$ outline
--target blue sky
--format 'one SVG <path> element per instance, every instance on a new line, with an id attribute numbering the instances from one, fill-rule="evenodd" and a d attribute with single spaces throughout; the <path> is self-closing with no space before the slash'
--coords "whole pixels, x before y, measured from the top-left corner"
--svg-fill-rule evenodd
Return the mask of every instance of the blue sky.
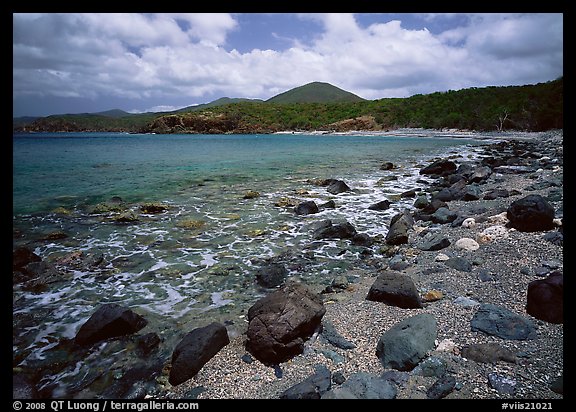
<path id="1" fill-rule="evenodd" d="M 328 82 L 367 99 L 410 96 L 415 94 L 474 87 L 532 84 L 552 80 L 563 75 L 563 15 L 550 13 L 483 14 L 445 13 L 384 14 L 380 13 L 278 13 L 274 14 L 250 13 L 70 14 L 26 14 L 13 14 L 13 116 L 42 116 L 61 113 L 96 112 L 116 108 L 132 112 L 165 111 L 207 102 L 226 96 L 266 99 L 284 91 L 314 81 Z"/>

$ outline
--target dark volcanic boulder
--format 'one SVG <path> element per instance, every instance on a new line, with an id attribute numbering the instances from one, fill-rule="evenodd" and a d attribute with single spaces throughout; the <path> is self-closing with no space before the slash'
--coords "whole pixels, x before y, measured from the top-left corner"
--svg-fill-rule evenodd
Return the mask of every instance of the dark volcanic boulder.
<path id="1" fill-rule="evenodd" d="M 258 284 L 264 287 L 269 288 L 273 288 L 282 284 L 285 280 L 288 275 L 288 272 L 284 265 L 280 263 L 273 263 L 262 267 L 256 272 L 256 277 Z"/>
<path id="2" fill-rule="evenodd" d="M 390 245 L 396 245 L 403 244 L 408 242 L 408 230 L 413 227 L 414 221 L 412 217 L 407 210 L 396 215 L 392 218 L 389 230 L 386 236 L 386 243 Z"/>
<path id="3" fill-rule="evenodd" d="M 368 300 L 382 302 L 389 305 L 404 308 L 422 308 L 422 303 L 418 292 L 411 277 L 403 274 L 387 271 L 378 276 L 371 287 L 366 298 Z"/>
<path id="4" fill-rule="evenodd" d="M 419 172 L 422 175 L 445 175 L 453 173 L 456 171 L 457 167 L 455 163 L 449 160 L 443 159 L 436 161 L 429 165 L 421 169 Z"/>
<path id="5" fill-rule="evenodd" d="M 437 322 L 433 315 L 424 313 L 413 316 L 398 323 L 393 326 L 381 336 L 377 345 L 376 354 L 385 368 L 391 368 L 403 371 L 410 371 L 426 356 L 427 352 L 434 349 L 437 335 Z"/>
<path id="6" fill-rule="evenodd" d="M 316 239 L 350 239 L 354 237 L 357 233 L 356 229 L 349 223 L 345 222 L 334 224 L 329 220 L 322 225 L 313 232 L 313 237 Z"/>
<path id="7" fill-rule="evenodd" d="M 319 212 L 319 208 L 318 207 L 314 201 L 305 201 L 300 203 L 296 206 L 294 210 L 297 215 L 303 215 L 314 214 Z"/>
<path id="8" fill-rule="evenodd" d="M 325 310 L 321 297 L 299 283 L 288 283 L 280 289 L 257 301 L 248 311 L 248 318 L 249 322 L 247 334 L 246 349 L 259 360 L 265 364 L 273 365 L 284 362 L 301 353 L 304 348 L 304 343 L 314 332 L 319 326 Z"/>
<path id="9" fill-rule="evenodd" d="M 546 231 L 554 228 L 553 220 L 555 216 L 554 208 L 540 195 L 529 195 L 521 199 L 514 201 L 509 207 L 507 211 L 510 226 L 520 231 L 525 232 Z"/>
<path id="10" fill-rule="evenodd" d="M 438 233 L 430 232 L 417 244 L 417 248 L 424 251 L 437 251 L 448 247 L 451 243 L 449 239 Z"/>
<path id="11" fill-rule="evenodd" d="M 554 272 L 545 279 L 532 281 L 528 286 L 526 312 L 536 318 L 551 323 L 563 323 L 563 274 L 560 272 Z"/>
<path id="12" fill-rule="evenodd" d="M 348 191 L 352 190 L 351 189 L 344 181 L 340 180 L 332 180 L 328 186 L 326 190 L 330 193 L 334 195 Z"/>
<path id="13" fill-rule="evenodd" d="M 197 328 L 188 333 L 175 348 L 172 355 L 172 366 L 170 370 L 169 381 L 172 385 L 178 385 L 195 376 L 205 364 L 225 346 L 230 342 L 225 326 L 216 322 L 214 322 L 204 327 Z"/>
<path id="14" fill-rule="evenodd" d="M 536 328 L 531 320 L 510 311 L 500 306 L 492 304 L 482 304 L 473 317 L 471 321 L 471 331 L 479 331 L 505 339 L 514 340 L 526 340 L 537 338 Z"/>
<path id="15" fill-rule="evenodd" d="M 315 373 L 307 378 L 303 381 L 289 388 L 280 394 L 279 399 L 318 399 L 331 388 L 331 372 L 323 365 L 315 365 Z"/>
<path id="16" fill-rule="evenodd" d="M 106 304 L 99 307 L 85 323 L 81 327 L 74 340 L 77 345 L 89 345 L 105 339 L 122 336 L 134 333 L 146 326 L 147 320 L 142 317 L 131 310 L 120 306 L 116 304 Z"/>
<path id="17" fill-rule="evenodd" d="M 382 200 L 368 207 L 369 210 L 375 210 L 379 211 L 386 210 L 390 207 L 390 202 L 387 200 Z"/>

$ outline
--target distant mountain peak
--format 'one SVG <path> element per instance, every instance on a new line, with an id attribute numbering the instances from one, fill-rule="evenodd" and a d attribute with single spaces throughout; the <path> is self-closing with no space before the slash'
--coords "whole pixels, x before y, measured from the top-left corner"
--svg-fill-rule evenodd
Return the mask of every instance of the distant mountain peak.
<path id="1" fill-rule="evenodd" d="M 289 90 L 279 94 L 267 100 L 268 103 L 322 103 L 345 102 L 354 102 L 365 101 L 362 98 L 352 93 L 325 82 L 315 81 Z"/>

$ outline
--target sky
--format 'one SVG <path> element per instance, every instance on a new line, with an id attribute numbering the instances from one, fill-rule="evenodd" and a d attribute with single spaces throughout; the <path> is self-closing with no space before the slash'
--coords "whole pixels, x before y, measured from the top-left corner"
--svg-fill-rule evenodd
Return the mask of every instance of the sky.
<path id="1" fill-rule="evenodd" d="M 520 85 L 550 81 L 563 76 L 563 13 L 409 13 L 405 14 L 363 13 L 161 13 L 155 14 L 69 13 L 13 14 L 13 116 L 46 116 L 52 114 L 96 112 L 117 108 L 130 112 L 167 111 L 212 101 L 221 97 L 238 97 L 268 99 L 284 91 L 315 81 L 327 82 L 366 99 L 400 97 L 473 87 Z"/>

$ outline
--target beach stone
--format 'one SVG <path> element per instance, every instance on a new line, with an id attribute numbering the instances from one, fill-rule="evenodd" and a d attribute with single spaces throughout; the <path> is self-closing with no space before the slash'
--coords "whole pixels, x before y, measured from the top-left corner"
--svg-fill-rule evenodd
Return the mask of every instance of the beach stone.
<path id="1" fill-rule="evenodd" d="M 323 365 L 315 365 L 315 373 L 299 383 L 292 386 L 280 394 L 279 399 L 318 399 L 331 388 L 331 383 L 332 375 L 329 369 Z"/>
<path id="2" fill-rule="evenodd" d="M 109 338 L 122 336 L 134 333 L 138 331 L 147 325 L 147 320 L 129 309 L 115 304 L 106 304 L 99 307 L 81 327 L 75 337 L 74 342 L 79 345 L 89 345 Z"/>
<path id="3" fill-rule="evenodd" d="M 472 175 L 468 178 L 468 181 L 474 183 L 479 183 L 483 182 L 489 178 L 492 173 L 492 171 L 490 167 L 486 166 L 477 166 Z"/>
<path id="4" fill-rule="evenodd" d="M 437 262 L 444 262 L 450 259 L 451 258 L 447 255 L 443 253 L 440 253 L 436 255 L 435 260 Z"/>
<path id="5" fill-rule="evenodd" d="M 340 180 L 332 180 L 330 184 L 328 186 L 326 190 L 330 193 L 334 195 L 348 191 L 352 190 L 351 189 L 344 181 Z"/>
<path id="6" fill-rule="evenodd" d="M 429 201 L 426 195 L 421 195 L 417 197 L 413 204 L 414 207 L 418 209 L 422 209 L 429 205 L 430 202 Z"/>
<path id="7" fill-rule="evenodd" d="M 456 249 L 460 249 L 468 251 L 474 251 L 478 249 L 479 249 L 480 245 L 474 240 L 470 238 L 461 238 L 454 245 Z"/>
<path id="8" fill-rule="evenodd" d="M 256 273 L 256 279 L 258 284 L 266 288 L 274 288 L 283 284 L 288 276 L 288 271 L 282 263 L 270 263 L 258 269 Z"/>
<path id="9" fill-rule="evenodd" d="M 458 169 L 455 163 L 449 160 L 442 159 L 436 161 L 429 165 L 419 170 L 419 174 L 424 175 L 438 175 L 442 176 L 454 173 Z"/>
<path id="10" fill-rule="evenodd" d="M 410 189 L 410 190 L 403 192 L 400 194 L 400 198 L 412 198 L 416 196 L 416 192 L 420 189 Z"/>
<path id="11" fill-rule="evenodd" d="M 495 363 L 499 361 L 503 361 L 511 363 L 517 363 L 517 356 L 511 351 L 503 347 L 497 343 L 482 343 L 480 344 L 473 344 L 464 346 L 461 351 L 461 356 L 479 363 Z"/>
<path id="12" fill-rule="evenodd" d="M 348 278 L 346 276 L 342 275 L 338 275 L 332 280 L 331 284 L 332 288 L 338 289 L 342 289 L 343 290 L 347 288 L 349 284 Z"/>
<path id="13" fill-rule="evenodd" d="M 351 241 L 353 245 L 357 246 L 370 247 L 374 242 L 372 238 L 369 235 L 361 233 L 358 233 L 353 236 Z"/>
<path id="14" fill-rule="evenodd" d="M 322 399 L 393 399 L 397 396 L 397 391 L 393 384 L 381 377 L 363 372 L 356 372 L 349 377 L 340 387 L 331 390 L 325 393 Z"/>
<path id="15" fill-rule="evenodd" d="M 493 200 L 497 198 L 506 198 L 510 196 L 510 192 L 506 189 L 496 189 L 488 191 L 484 194 L 483 199 L 486 200 Z"/>
<path id="16" fill-rule="evenodd" d="M 545 234 L 542 238 L 545 240 L 550 242 L 555 245 L 559 246 L 563 246 L 563 233 L 556 231 L 558 232 L 550 232 Z"/>
<path id="17" fill-rule="evenodd" d="M 404 211 L 396 215 L 392 218 L 388 232 L 385 239 L 386 243 L 390 245 L 396 245 L 403 244 L 408 242 L 408 230 L 412 228 L 414 223 L 414 219 L 410 215 L 408 211 Z"/>
<path id="18" fill-rule="evenodd" d="M 230 343 L 229 337 L 225 326 L 216 322 L 214 322 L 206 326 L 194 329 L 190 332 L 181 340 L 172 353 L 172 366 L 170 370 L 169 383 L 175 386 L 180 384 L 195 376 L 205 364 L 217 354 L 222 348 Z"/>
<path id="19" fill-rule="evenodd" d="M 496 240 L 509 238 L 508 230 L 503 226 L 495 225 L 496 226 L 491 226 L 485 229 L 476 237 L 476 241 L 480 244 L 490 243 Z"/>
<path id="20" fill-rule="evenodd" d="M 395 165 L 391 162 L 385 162 L 380 166 L 380 170 L 390 170 L 395 169 Z"/>
<path id="21" fill-rule="evenodd" d="M 467 185 L 465 189 L 459 194 L 459 199 L 463 200 L 464 201 L 472 201 L 479 200 L 481 196 L 482 192 L 481 188 L 478 185 L 474 184 L 469 184 L 471 185 Z"/>
<path id="22" fill-rule="evenodd" d="M 435 289 L 429 291 L 425 293 L 422 297 L 423 302 L 432 302 L 437 301 L 443 298 L 444 296 L 443 292 Z"/>
<path id="23" fill-rule="evenodd" d="M 335 328 L 332 322 L 326 319 L 322 320 L 322 337 L 336 347 L 347 350 L 356 348 L 356 345 L 345 338 L 338 333 Z"/>
<path id="24" fill-rule="evenodd" d="M 552 273 L 546 279 L 531 281 L 528 285 L 526 312 L 537 319 L 556 324 L 563 323 L 563 274 L 557 271 Z"/>
<path id="25" fill-rule="evenodd" d="M 431 221 L 434 223 L 445 224 L 450 223 L 455 220 L 458 216 L 459 215 L 455 212 L 450 211 L 447 207 L 442 207 L 437 210 L 431 215 Z"/>
<path id="26" fill-rule="evenodd" d="M 374 210 L 379 211 L 386 210 L 390 207 L 390 203 L 389 200 L 382 200 L 368 207 L 369 210 Z"/>
<path id="27" fill-rule="evenodd" d="M 466 272 L 471 272 L 472 270 L 472 264 L 465 259 L 460 257 L 451 257 L 443 263 L 449 267 L 450 267 L 459 271 Z"/>
<path id="28" fill-rule="evenodd" d="M 402 308 L 422 308 L 422 303 L 418 292 L 411 277 L 400 273 L 395 273 L 391 271 L 386 271 L 378 276 L 372 285 L 366 297 L 367 300 L 381 302 L 391 306 L 396 306 Z"/>
<path id="29" fill-rule="evenodd" d="M 435 377 L 439 378 L 445 374 L 447 370 L 447 363 L 442 358 L 432 356 L 425 359 L 412 370 L 411 374 L 416 375 L 427 377 Z"/>
<path id="30" fill-rule="evenodd" d="M 246 348 L 254 357 L 265 364 L 272 365 L 284 362 L 303 352 L 304 348 L 304 343 L 320 325 L 321 320 L 325 313 L 325 309 L 320 295 L 314 293 L 306 287 L 291 281 L 278 290 L 258 300 L 248 311 L 248 326 Z"/>
<path id="31" fill-rule="evenodd" d="M 529 319 L 512 312 L 505 308 L 492 304 L 482 304 L 474 315 L 471 321 L 471 330 L 483 332 L 489 335 L 497 336 L 503 339 L 514 340 L 528 340 L 535 339 L 537 335 L 534 323 Z"/>
<path id="32" fill-rule="evenodd" d="M 435 251 L 443 249 L 447 247 L 451 244 L 449 240 L 444 235 L 437 233 L 433 233 L 431 232 L 424 236 L 421 242 L 416 245 L 418 249 L 425 251 Z"/>
<path id="33" fill-rule="evenodd" d="M 508 224 L 509 220 L 507 216 L 507 212 L 501 212 L 501 213 L 487 217 L 487 221 L 493 225 L 504 226 Z"/>
<path id="34" fill-rule="evenodd" d="M 321 226 L 313 232 L 313 237 L 316 239 L 350 239 L 354 237 L 357 233 L 355 228 L 349 223 L 345 222 L 334 224 L 329 220 L 326 222 L 328 223 Z"/>
<path id="35" fill-rule="evenodd" d="M 546 199 L 539 195 L 529 195 L 521 199 L 514 201 L 509 207 L 507 211 L 507 216 L 510 221 L 510 226 L 520 231 L 525 232 L 546 231 L 554 228 L 553 220 L 555 216 L 554 209 Z"/>
<path id="36" fill-rule="evenodd" d="M 317 205 L 314 201 L 305 201 L 300 203 L 295 207 L 294 212 L 298 215 L 303 215 L 314 214 L 319 212 L 319 209 Z"/>
<path id="37" fill-rule="evenodd" d="M 319 206 L 320 209 L 334 209 L 336 208 L 336 204 L 334 200 L 330 200 L 325 203 L 320 205 Z"/>
<path id="38" fill-rule="evenodd" d="M 476 222 L 474 218 L 467 218 L 463 220 L 461 224 L 462 227 L 470 229 L 475 227 L 476 226 Z"/>
<path id="39" fill-rule="evenodd" d="M 456 380 L 453 376 L 449 375 L 444 375 L 435 381 L 433 385 L 428 389 L 426 394 L 428 399 L 441 399 L 447 396 L 453 391 L 456 386 Z"/>
<path id="40" fill-rule="evenodd" d="M 516 380 L 510 377 L 499 375 L 495 373 L 489 373 L 488 376 L 489 383 L 492 388 L 496 389 L 498 393 L 505 394 L 514 394 L 517 384 Z"/>
<path id="41" fill-rule="evenodd" d="M 120 223 L 133 223 L 139 221 L 139 217 L 133 212 L 131 211 L 126 211 L 112 218 L 115 222 Z"/>
<path id="42" fill-rule="evenodd" d="M 408 318 L 394 325 L 380 337 L 377 345 L 376 354 L 385 368 L 391 368 L 403 371 L 410 371 L 426 356 L 427 352 L 434 349 L 437 332 L 437 322 L 433 315 L 423 313 Z"/>
<path id="43" fill-rule="evenodd" d="M 466 308 L 470 308 L 480 306 L 480 303 L 477 301 L 464 296 L 460 296 L 455 299 L 454 299 L 453 303 L 459 306 L 461 306 Z"/>

